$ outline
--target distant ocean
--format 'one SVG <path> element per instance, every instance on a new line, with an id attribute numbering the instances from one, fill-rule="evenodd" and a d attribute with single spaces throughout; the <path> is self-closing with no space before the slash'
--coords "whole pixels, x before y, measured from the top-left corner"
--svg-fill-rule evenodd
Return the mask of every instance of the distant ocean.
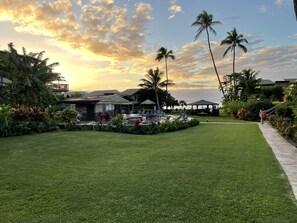
<path id="1" fill-rule="evenodd" d="M 217 103 L 221 106 L 222 104 L 222 93 L 217 89 L 190 89 L 174 90 L 169 90 L 172 96 L 174 96 L 178 101 L 182 100 L 186 101 L 187 104 L 197 101 L 201 100 L 205 100 Z"/>

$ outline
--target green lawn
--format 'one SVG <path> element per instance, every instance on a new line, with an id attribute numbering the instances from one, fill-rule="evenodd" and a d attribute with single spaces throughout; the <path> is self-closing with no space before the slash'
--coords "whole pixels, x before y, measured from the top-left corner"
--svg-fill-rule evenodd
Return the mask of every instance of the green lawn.
<path id="1" fill-rule="evenodd" d="M 297 205 L 286 177 L 278 164 L 256 125 L 212 125 L 202 124 L 196 127 L 177 132 L 150 136 L 145 136 L 98 132 L 56 132 L 26 136 L 0 139 L 0 222 L 26 222 L 30 223 L 39 222 L 67 223 L 82 222 L 192 222 L 297 222 Z"/>
<path id="2" fill-rule="evenodd" d="M 250 123 L 249 121 L 241 120 L 231 117 L 221 116 L 192 116 L 196 118 L 201 122 L 231 122 L 246 123 Z"/>

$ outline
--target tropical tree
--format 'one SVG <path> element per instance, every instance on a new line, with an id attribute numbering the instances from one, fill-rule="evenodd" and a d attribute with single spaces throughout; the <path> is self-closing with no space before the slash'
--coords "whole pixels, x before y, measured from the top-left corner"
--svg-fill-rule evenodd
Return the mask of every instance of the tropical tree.
<path id="1" fill-rule="evenodd" d="M 146 89 L 150 89 L 154 90 L 156 99 L 156 102 L 158 110 L 160 110 L 160 106 L 158 94 L 159 90 L 167 85 L 171 86 L 175 84 L 170 80 L 168 80 L 162 81 L 162 80 L 164 73 L 157 68 L 155 69 L 157 70 L 150 69 L 145 76 L 145 78 L 141 79 L 140 80 L 141 83 L 137 86 L 139 86 Z"/>
<path id="2" fill-rule="evenodd" d="M 196 18 L 195 22 L 191 25 L 193 26 L 197 26 L 198 28 L 195 38 L 195 42 L 198 39 L 203 31 L 206 31 L 207 36 L 208 46 L 215 72 L 219 83 L 220 89 L 222 91 L 223 95 L 225 95 L 221 80 L 219 75 L 217 69 L 214 58 L 211 48 L 210 41 L 209 32 L 211 32 L 215 35 L 216 35 L 216 31 L 214 30 L 212 26 L 219 24 L 221 24 L 221 22 L 217 21 L 213 21 L 213 16 L 212 14 L 208 14 L 204 9 Z"/>
<path id="3" fill-rule="evenodd" d="M 182 110 L 184 106 L 188 106 L 187 105 L 186 101 L 182 100 L 179 101 L 179 106 L 182 106 Z"/>
<path id="4" fill-rule="evenodd" d="M 0 76 L 4 77 L 12 81 L 5 86 L 6 91 L 8 91 L 12 102 L 25 105 L 29 107 L 32 106 L 42 106 L 44 102 L 49 100 L 47 99 L 55 97 L 53 93 L 50 89 L 48 85 L 50 82 L 58 80 L 62 80 L 60 73 L 53 72 L 54 67 L 58 66 L 58 63 L 47 64 L 49 58 L 42 59 L 44 51 L 37 53 L 31 53 L 27 54 L 26 50 L 27 49 L 23 48 L 23 55 L 19 55 L 17 51 L 11 42 L 8 46 L 8 50 L 1 54 L 0 67 Z"/>
<path id="5" fill-rule="evenodd" d="M 167 48 L 162 47 L 157 51 L 157 55 L 155 59 L 155 60 L 160 61 L 163 59 L 164 59 L 165 63 L 165 67 L 166 79 L 168 82 L 168 62 L 167 64 L 168 58 L 172 58 L 170 59 L 175 60 L 175 56 L 173 55 L 173 51 L 171 50 L 168 51 Z M 166 92 L 168 92 L 168 85 L 166 85 Z"/>
<path id="6" fill-rule="evenodd" d="M 225 92 L 224 101 L 229 101 L 236 100 L 239 98 L 240 88 L 239 84 L 241 80 L 242 76 L 242 74 L 240 73 L 232 73 L 232 74 L 224 76 L 224 83 L 223 81 L 225 88 Z"/>
<path id="7" fill-rule="evenodd" d="M 249 96 L 256 93 L 257 91 L 257 87 L 261 79 L 258 79 L 257 77 L 259 73 L 259 72 L 254 71 L 251 69 L 245 69 L 240 73 L 242 74 L 240 80 L 239 84 L 241 88 L 241 97 L 243 100 L 247 100 Z"/>
<path id="8" fill-rule="evenodd" d="M 229 32 L 226 33 L 228 34 L 227 37 L 225 39 L 221 41 L 221 45 L 228 45 L 228 47 L 224 53 L 223 56 L 224 58 L 229 52 L 233 52 L 233 73 L 235 73 L 235 58 L 236 54 L 235 52 L 237 47 L 244 51 L 245 53 L 247 52 L 247 48 L 242 44 L 247 43 L 249 42 L 244 38 L 242 34 L 238 34 L 236 28 L 235 28 Z"/>

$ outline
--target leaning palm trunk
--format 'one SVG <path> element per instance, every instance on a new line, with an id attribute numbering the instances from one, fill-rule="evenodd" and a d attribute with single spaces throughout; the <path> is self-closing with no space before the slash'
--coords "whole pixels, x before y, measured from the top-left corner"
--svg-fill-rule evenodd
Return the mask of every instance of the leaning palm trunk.
<path id="1" fill-rule="evenodd" d="M 219 76 L 218 73 L 214 58 L 211 48 L 210 43 L 210 41 L 208 29 L 206 29 L 208 42 L 208 45 L 212 60 L 215 72 L 217 76 L 218 81 L 219 81 L 220 89 L 222 92 L 224 97 L 225 95 L 224 90 Z"/>

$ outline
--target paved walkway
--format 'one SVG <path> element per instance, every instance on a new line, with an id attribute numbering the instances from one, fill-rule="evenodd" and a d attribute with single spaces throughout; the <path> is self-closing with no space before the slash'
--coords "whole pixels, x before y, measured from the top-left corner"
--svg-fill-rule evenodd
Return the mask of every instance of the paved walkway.
<path id="1" fill-rule="evenodd" d="M 214 121 L 206 122 L 204 121 L 199 123 L 204 124 L 227 124 L 225 125 L 230 124 L 236 124 L 234 125 L 240 124 L 238 125 L 245 124 L 256 124 L 256 122 L 222 122 L 224 121 L 220 122 L 212 122 Z"/>
<path id="2" fill-rule="evenodd" d="M 263 134 L 266 140 L 272 149 L 277 159 L 285 172 L 292 187 L 292 189 L 296 199 L 297 199 L 297 148 L 292 145 L 286 141 L 283 137 L 280 136 L 278 132 L 267 123 L 263 124 L 258 123 L 259 127 Z"/>

